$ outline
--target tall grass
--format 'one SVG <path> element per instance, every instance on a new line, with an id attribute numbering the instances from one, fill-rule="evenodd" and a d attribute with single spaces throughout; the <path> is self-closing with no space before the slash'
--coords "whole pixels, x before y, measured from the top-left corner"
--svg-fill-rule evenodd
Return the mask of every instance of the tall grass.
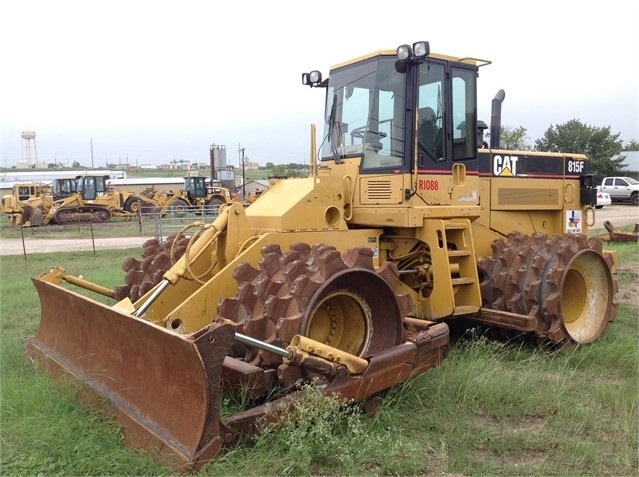
<path id="1" fill-rule="evenodd" d="M 617 319 L 596 343 L 558 351 L 542 350 L 525 345 L 499 343 L 487 338 L 480 329 L 470 329 L 454 343 L 450 354 L 439 367 L 382 395 L 382 406 L 374 417 L 366 417 L 357 406 L 321 396 L 313 386 L 304 387 L 304 400 L 278 423 L 250 441 L 226 450 L 222 456 L 198 472 L 199 475 L 600 475 L 629 476 L 638 474 L 639 304 L 636 296 L 622 302 Z M 124 273 L 119 267 L 128 256 L 139 256 L 139 249 L 37 255 L 0 257 L 0 475 L 172 475 L 145 454 L 127 448 L 118 429 L 93 410 L 76 404 L 68 390 L 62 390 L 24 359 L 22 350 L 39 323 L 39 302 L 29 277 L 61 264 L 71 273 L 111 288 L 124 282 Z M 618 277 L 622 291 L 635 285 L 637 268 L 623 264 L 637 263 L 637 243 L 608 245 L 618 251 L 621 265 Z"/>

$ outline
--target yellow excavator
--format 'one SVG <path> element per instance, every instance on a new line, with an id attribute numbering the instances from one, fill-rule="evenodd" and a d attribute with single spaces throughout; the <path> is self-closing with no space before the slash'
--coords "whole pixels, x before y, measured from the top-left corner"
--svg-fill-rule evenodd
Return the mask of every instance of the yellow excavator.
<path id="1" fill-rule="evenodd" d="M 431 53 L 428 41 L 371 53 L 333 67 L 326 79 L 316 70 L 302 75 L 303 85 L 326 91 L 325 130 L 319 148 L 311 126 L 309 177 L 279 180 L 247 207 L 233 201 L 221 206 L 219 216 L 212 222 L 195 222 L 170 244 L 148 243 L 140 260 L 131 257 L 125 264 L 125 284 L 113 291 L 90 283 L 59 267 L 32 278 L 43 310 L 40 325 L 25 352 L 57 376 L 67 376 L 82 384 L 87 393 L 109 403 L 130 444 L 151 450 L 167 463 L 182 471 L 197 469 L 245 435 L 252 435 L 297 398 L 297 383 L 318 380 L 322 391 L 356 401 L 372 412 L 380 393 L 438 365 L 449 352 L 449 324 L 461 318 L 543 346 L 559 347 L 595 341 L 615 318 L 617 283 L 611 271 L 616 256 L 603 250 L 601 241 L 588 237 L 588 227 L 594 222 L 595 182 L 587 172 L 587 158 L 581 154 L 502 150 L 499 146 L 499 120 L 492 121 L 489 147 L 483 147 L 483 130 L 477 120 L 477 81 L 479 70 L 490 61 Z M 221 393 L 242 392 L 250 406 L 246 410 L 220 418 Z M 107 305 L 68 288 L 68 283 L 112 298 Z"/>

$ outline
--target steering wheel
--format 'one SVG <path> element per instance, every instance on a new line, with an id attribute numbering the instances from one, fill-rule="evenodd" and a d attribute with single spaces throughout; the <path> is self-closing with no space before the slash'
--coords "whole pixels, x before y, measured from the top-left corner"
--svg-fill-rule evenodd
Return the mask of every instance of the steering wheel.
<path id="1" fill-rule="evenodd" d="M 384 138 L 387 137 L 387 133 L 379 131 L 367 130 L 367 126 L 363 126 L 353 129 L 350 134 L 352 138 L 363 139 L 368 134 L 376 135 L 380 138 Z"/>

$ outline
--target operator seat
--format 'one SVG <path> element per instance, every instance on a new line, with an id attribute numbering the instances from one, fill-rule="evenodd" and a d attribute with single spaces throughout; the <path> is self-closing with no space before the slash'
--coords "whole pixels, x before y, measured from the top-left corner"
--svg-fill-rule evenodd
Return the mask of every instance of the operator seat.
<path id="1" fill-rule="evenodd" d="M 420 144 L 436 158 L 442 158 L 441 147 L 441 131 L 436 122 L 437 118 L 433 109 L 429 107 L 419 108 L 419 122 L 418 135 Z"/>

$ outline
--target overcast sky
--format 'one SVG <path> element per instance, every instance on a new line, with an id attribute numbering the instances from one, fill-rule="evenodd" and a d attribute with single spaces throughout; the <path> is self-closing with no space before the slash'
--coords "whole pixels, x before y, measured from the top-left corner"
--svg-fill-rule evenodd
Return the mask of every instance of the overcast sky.
<path id="1" fill-rule="evenodd" d="M 38 160 L 68 164 L 77 161 L 87 167 L 105 167 L 107 163 L 158 164 L 174 160 L 208 161 L 210 144 L 226 145 L 228 161 L 237 165 L 239 145 L 250 160 L 265 163 L 309 162 L 310 124 L 315 122 L 321 135 L 324 90 L 301 86 L 301 73 L 319 68 L 327 76 L 330 66 L 372 51 L 395 48 L 399 45 L 427 39 L 433 52 L 492 60 L 492 64 L 479 70 L 479 117 L 489 124 L 491 101 L 500 88 L 507 94 L 502 107 L 502 125 L 526 128 L 531 144 L 551 126 L 575 119 L 594 127 L 608 126 L 626 142 L 639 139 L 639 27 L 639 1 L 613 0 L 597 3 L 565 0 L 505 1 L 412 1 L 394 2 L 346 0 L 300 1 L 151 1 L 120 0 L 98 1 L 1 1 L 0 10 L 0 167 L 12 167 L 22 158 L 22 130 L 35 130 Z"/>

